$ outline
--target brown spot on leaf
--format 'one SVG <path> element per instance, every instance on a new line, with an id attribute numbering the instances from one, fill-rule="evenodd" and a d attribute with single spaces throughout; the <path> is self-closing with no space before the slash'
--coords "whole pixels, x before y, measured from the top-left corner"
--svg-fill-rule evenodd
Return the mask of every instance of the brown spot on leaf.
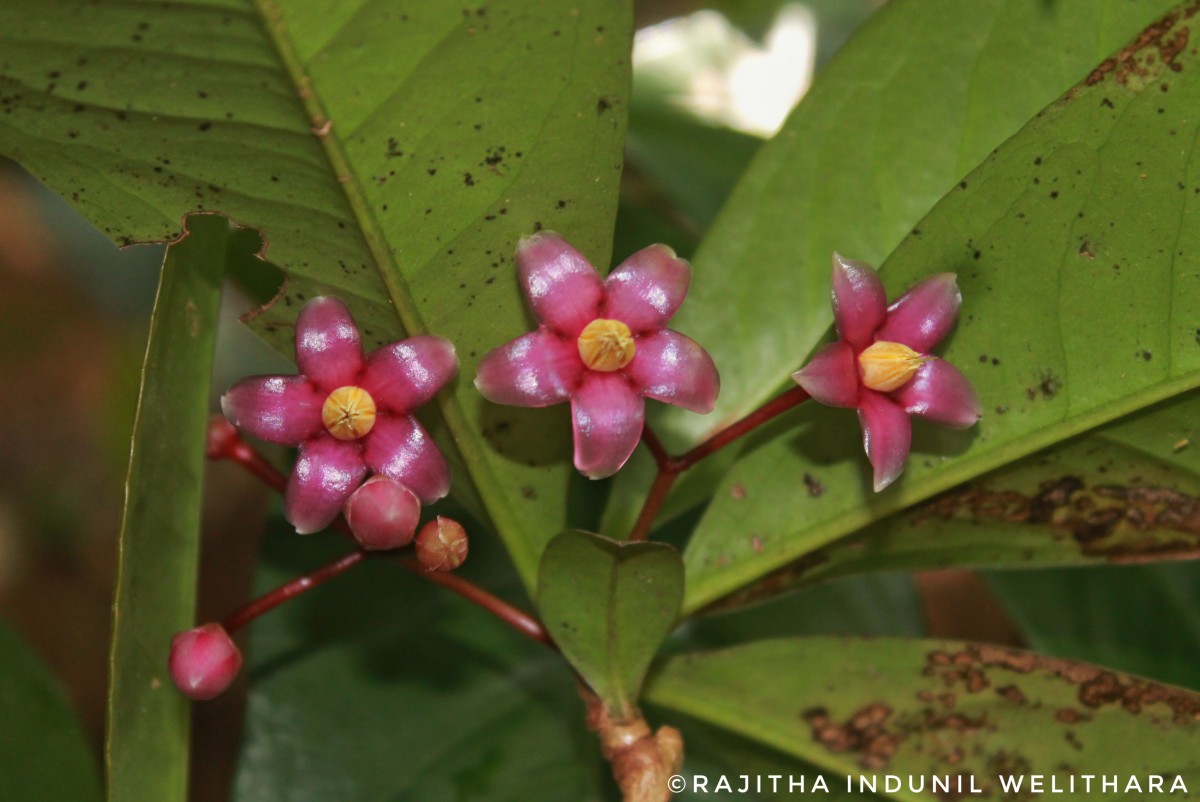
<path id="1" fill-rule="evenodd" d="M 1146 79 L 1164 67 L 1178 73 L 1183 66 L 1175 60 L 1187 48 L 1190 34 L 1188 27 L 1180 23 L 1196 14 L 1200 7 L 1200 2 L 1193 2 L 1185 8 L 1170 12 L 1149 26 L 1128 46 L 1103 62 L 1086 77 L 1085 86 L 1094 86 L 1112 73 L 1119 84 L 1127 85 L 1131 76 Z M 1154 67 L 1159 61 L 1163 67 Z"/>
<path id="2" fill-rule="evenodd" d="M 859 764 L 866 769 L 880 769 L 886 767 L 903 737 L 888 731 L 886 724 L 892 713 L 892 708 L 882 703 L 877 702 L 865 706 L 853 713 L 847 721 L 841 724 L 834 722 L 826 708 L 820 707 L 804 711 L 803 718 L 809 724 L 814 739 L 836 754 L 850 752 L 859 754 Z"/>
<path id="3" fill-rule="evenodd" d="M 1012 490 L 992 490 L 981 483 L 965 485 L 938 496 L 917 510 L 911 522 L 916 525 L 935 517 L 945 520 L 998 521 L 1016 524 L 1034 523 L 1047 526 L 1060 535 L 1074 540 L 1083 555 L 1121 563 L 1153 560 L 1193 558 L 1200 555 L 1200 498 L 1165 487 L 1130 485 L 1090 485 L 1078 477 L 1069 475 L 1042 482 L 1037 493 L 1031 496 Z"/>

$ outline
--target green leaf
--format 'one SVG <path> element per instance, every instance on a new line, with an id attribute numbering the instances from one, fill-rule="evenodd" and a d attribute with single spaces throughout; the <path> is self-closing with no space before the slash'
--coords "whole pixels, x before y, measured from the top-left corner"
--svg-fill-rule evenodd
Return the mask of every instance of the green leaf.
<path id="1" fill-rule="evenodd" d="M 187 235 L 167 249 L 152 319 L 133 434 L 114 605 L 106 752 L 109 802 L 184 800 L 187 796 L 189 701 L 175 690 L 167 674 L 167 656 L 172 635 L 193 626 L 201 497 L 210 382 L 222 275 L 229 264 L 252 261 L 262 242 L 253 231 L 238 229 L 217 215 L 191 215 L 186 219 Z"/>
<path id="2" fill-rule="evenodd" d="M 398 799 L 495 801 L 523 799 L 571 802 L 608 798 L 598 790 L 613 785 L 594 736 L 583 726 L 584 712 L 571 674 L 557 654 L 501 626 L 479 608 L 378 558 L 253 623 L 248 653 L 250 685 L 245 728 L 233 798 L 238 802 L 285 799 L 354 802 Z M 346 552 L 344 543 L 309 539 L 300 542 L 282 521 L 269 533 L 257 587 L 261 593 Z M 461 570 L 472 581 L 519 592 L 518 584 L 497 543 L 479 542 Z"/>
<path id="3" fill-rule="evenodd" d="M 0 730 L 0 783 L 9 802 L 99 802 L 102 798 L 97 766 L 81 727 L 54 679 L 20 637 L 7 626 L 0 622 L 0 718 L 4 723 Z"/>
<path id="4" fill-rule="evenodd" d="M 694 285 L 673 324 L 706 346 L 722 371 L 722 393 L 716 411 L 706 418 L 674 413 L 662 424 L 692 442 L 757 407 L 784 384 L 830 327 L 829 287 L 830 257 L 834 250 L 879 264 L 950 187 L 1040 110 L 1171 5 L 1167 0 L 1138 3 L 1078 0 L 1049 4 L 1036 0 L 985 0 L 968 4 L 946 0 L 902 0 L 883 7 L 854 36 L 817 79 L 782 131 L 760 151 L 696 255 Z"/>
<path id="5" fill-rule="evenodd" d="M 673 325 L 702 344 L 714 358 L 722 375 L 721 397 L 714 413 L 701 417 L 674 408 L 650 409 L 650 422 L 675 452 L 686 448 L 759 406 L 782 388 L 829 329 L 831 321 L 829 278 L 832 251 L 879 264 L 957 181 L 1038 112 L 1169 7 L 1173 1 L 1071 0 L 1049 3 L 1038 0 L 901 0 L 888 3 L 861 27 L 817 78 L 780 133 L 760 150 L 694 258 L 695 280 Z M 672 515 L 710 496 L 728 464 L 681 479 L 665 512 Z M 623 532 L 631 526 L 646 485 L 617 482 L 606 532 Z M 904 277 L 883 275 L 894 296 L 905 288 Z M 967 312 L 976 300 L 966 296 Z"/>
<path id="6" fill-rule="evenodd" d="M 861 572 L 932 569 L 957 566 L 980 568 L 1025 568 L 1195 559 L 1200 553 L 1200 525 L 1196 521 L 1200 492 L 1200 450 L 1190 447 L 1200 413 L 1200 396 L 1193 392 L 1046 451 L 1027 457 L 869 526 L 805 556 L 724 600 L 721 604 L 741 604 L 776 594 L 794 586 Z"/>
<path id="7" fill-rule="evenodd" d="M 885 275 L 894 292 L 933 272 L 957 271 L 965 302 L 952 342 L 938 353 L 964 371 L 985 401 L 985 420 L 967 433 L 917 425 L 907 474 L 884 494 L 872 494 L 855 418 L 844 411 L 806 408 L 790 418 L 808 424 L 762 446 L 727 475 L 724 486 L 741 485 L 747 502 L 718 491 L 685 555 L 689 576 L 688 610 L 714 599 L 853 530 L 996 467 L 1200 384 L 1200 350 L 1196 338 L 1200 285 L 1195 279 L 1200 258 L 1194 189 L 1200 188 L 1200 168 L 1189 163 L 1198 124 L 1192 111 L 1200 98 L 1192 50 L 1164 62 L 1192 7 L 1150 30 L 1156 34 L 1116 57 L 1040 115 L 970 175 L 927 216 L 886 262 Z M 749 549 L 749 533 L 760 536 L 761 550 Z"/>
<path id="8" fill-rule="evenodd" d="M 168 7 L 20 0 L 0 7 L 0 82 L 10 87 L 0 128 L 0 152 L 15 158 L 119 242 L 169 238 L 188 209 L 219 209 L 240 222 L 260 228 L 270 241 L 270 258 L 290 279 L 280 297 L 252 325 L 289 356 L 299 303 L 317 294 L 337 294 L 350 304 L 368 346 L 427 331 L 449 337 L 458 347 L 461 377 L 437 402 L 445 422 L 431 422 L 452 463 L 456 492 L 466 503 L 481 500 L 530 588 L 541 548 L 566 525 L 570 431 L 564 411 L 516 411 L 484 404 L 472 385 L 475 364 L 485 351 L 526 331 L 530 326 L 511 266 L 517 238 L 541 228 L 558 230 L 602 268 L 608 263 L 625 125 L 632 16 L 628 0 L 546 4 L 537 0 L 449 4 L 434 0 L 405 3 L 277 0 L 255 4 L 175 3 Z"/>
<path id="9" fill-rule="evenodd" d="M 573 666 L 613 713 L 627 717 L 633 712 L 646 669 L 677 619 L 684 586 L 683 566 L 678 551 L 667 544 L 648 542 L 621 542 L 579 530 L 567 530 L 551 541 L 544 552 L 539 572 L 537 604 L 546 628 Z"/>
<path id="10" fill-rule="evenodd" d="M 987 575 L 988 584 L 1003 600 L 1029 646 L 1045 654 L 1092 662 L 1191 688 L 1200 688 L 1200 561 L 1177 565 L 1104 567 L 1070 570 L 997 572 Z"/>
<path id="11" fill-rule="evenodd" d="M 1166 791 L 1176 774 L 1191 788 L 1200 782 L 1200 759 L 1194 746 L 1200 733 L 1199 694 L 1085 664 L 999 647 L 954 642 L 807 638 L 765 641 L 719 652 L 682 655 L 668 660 L 646 685 L 649 700 L 766 743 L 837 775 L 893 775 L 926 779 L 924 794 L 905 791 L 888 794 L 899 799 L 929 799 L 933 776 L 953 783 L 962 776 L 964 792 L 973 787 L 996 798 L 1003 795 L 999 775 L 1021 777 L 1027 794 L 1031 775 L 1045 775 L 1043 791 L 1049 792 L 1052 774 L 1062 789 L 1076 775 L 1075 798 L 1124 799 L 1128 778 L 1136 777 L 1146 791 L 1149 774 L 1164 775 Z M 1089 794 L 1082 791 L 1080 774 L 1119 776 L 1120 789 L 1105 791 L 1096 778 Z"/>

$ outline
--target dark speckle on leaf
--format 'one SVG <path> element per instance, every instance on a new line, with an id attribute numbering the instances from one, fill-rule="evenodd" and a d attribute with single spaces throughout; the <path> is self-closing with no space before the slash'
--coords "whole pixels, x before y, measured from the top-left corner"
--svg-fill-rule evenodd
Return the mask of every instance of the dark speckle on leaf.
<path id="1" fill-rule="evenodd" d="M 469 186 L 475 186 L 475 180 L 470 172 L 465 172 L 464 174 L 463 181 L 464 185 Z"/>

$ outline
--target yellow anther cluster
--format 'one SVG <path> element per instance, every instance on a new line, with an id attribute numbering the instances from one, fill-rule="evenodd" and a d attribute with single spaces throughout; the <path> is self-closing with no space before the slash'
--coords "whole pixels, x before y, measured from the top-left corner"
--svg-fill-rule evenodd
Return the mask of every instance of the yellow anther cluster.
<path id="1" fill-rule="evenodd" d="M 324 426 L 331 435 L 340 440 L 350 441 L 364 436 L 372 429 L 376 418 L 376 405 L 370 394 L 359 386 L 347 385 L 334 390 L 327 398 L 322 409 L 322 418 Z"/>
<path id="2" fill-rule="evenodd" d="M 885 341 L 878 341 L 862 351 L 858 358 L 860 374 L 864 385 L 868 388 L 882 392 L 897 390 L 910 380 L 922 364 L 933 357 L 923 355 L 900 343 Z"/>
<path id="3" fill-rule="evenodd" d="M 636 350 L 634 339 L 630 330 L 626 324 L 617 320 L 598 318 L 587 325 L 578 337 L 578 349 L 584 364 L 590 369 L 606 372 L 618 370 L 626 366 L 634 357 Z"/>

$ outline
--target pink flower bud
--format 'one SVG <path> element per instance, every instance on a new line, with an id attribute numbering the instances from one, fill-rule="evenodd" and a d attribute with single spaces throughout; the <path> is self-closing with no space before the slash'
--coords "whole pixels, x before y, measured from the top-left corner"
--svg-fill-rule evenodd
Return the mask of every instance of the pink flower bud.
<path id="1" fill-rule="evenodd" d="M 356 490 L 347 501 L 344 512 L 348 524 L 356 540 L 365 550 L 388 550 L 406 546 L 413 540 L 421 509 L 420 500 L 406 486 L 382 475 L 375 475 Z"/>
<path id="2" fill-rule="evenodd" d="M 425 524 L 416 536 L 415 547 L 417 558 L 426 569 L 432 571 L 453 571 L 465 561 L 468 551 L 468 538 L 464 529 L 457 521 L 439 515 L 436 519 Z"/>
<path id="3" fill-rule="evenodd" d="M 233 681 L 242 665 L 242 657 L 237 647 L 221 625 L 210 623 L 175 635 L 172 641 L 168 665 L 172 681 L 183 694 L 194 700 L 206 700 L 219 696 Z"/>

